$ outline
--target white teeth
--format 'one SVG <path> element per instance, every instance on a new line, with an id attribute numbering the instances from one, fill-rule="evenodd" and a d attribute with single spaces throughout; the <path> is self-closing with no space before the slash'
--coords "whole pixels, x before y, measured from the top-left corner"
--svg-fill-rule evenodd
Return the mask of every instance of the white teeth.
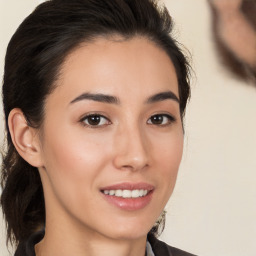
<path id="1" fill-rule="evenodd" d="M 136 198 L 139 197 L 139 190 L 132 190 L 132 194 L 131 192 L 132 196 L 131 194 L 132 198 Z"/>
<path id="2" fill-rule="evenodd" d="M 109 195 L 114 195 L 115 193 L 115 191 L 114 190 L 110 190 L 109 193 Z"/>
<path id="3" fill-rule="evenodd" d="M 122 193 L 123 195 L 122 190 L 116 190 L 115 192 L 115 196 L 120 197 L 122 197 Z"/>
<path id="4" fill-rule="evenodd" d="M 103 192 L 104 194 L 118 197 L 129 198 L 136 198 L 146 196 L 148 194 L 148 190 L 142 190 L 144 189 L 139 190 L 137 189 L 135 190 L 103 190 Z"/>
<path id="5" fill-rule="evenodd" d="M 132 192 L 133 191 L 127 190 L 123 190 L 123 192 L 122 197 L 125 198 L 131 198 Z"/>

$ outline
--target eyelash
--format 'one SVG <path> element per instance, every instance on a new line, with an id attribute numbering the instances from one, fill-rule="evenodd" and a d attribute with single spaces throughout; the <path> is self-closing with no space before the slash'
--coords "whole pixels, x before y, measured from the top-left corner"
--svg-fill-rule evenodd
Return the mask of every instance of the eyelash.
<path id="1" fill-rule="evenodd" d="M 151 120 L 151 123 L 148 123 L 148 121 L 147 122 L 148 124 L 153 125 L 160 126 L 164 127 L 170 125 L 175 122 L 176 122 L 176 118 L 168 114 L 157 114 L 153 115 L 147 120 Z M 152 118 L 154 118 L 158 117 L 156 118 L 161 117 L 163 121 L 165 117 L 168 120 L 164 120 L 168 123 L 162 124 L 156 124 L 152 123 Z"/>
<path id="2" fill-rule="evenodd" d="M 89 114 L 81 118 L 80 122 L 85 126 L 91 128 L 100 128 L 111 124 L 111 122 L 108 118 L 103 115 L 96 113 L 92 113 L 94 114 Z M 176 121 L 176 118 L 168 114 L 154 114 L 156 115 L 152 115 L 147 121 L 147 124 L 151 125 L 160 126 L 164 127 L 170 125 Z M 162 118 L 162 122 L 164 119 L 166 123 L 162 124 L 163 123 L 155 124 L 152 121 L 153 118 Z M 95 119 L 97 118 L 95 125 L 88 123 L 88 119 L 91 118 Z M 103 118 L 107 123 L 101 124 L 100 124 L 102 121 Z M 98 120 L 99 122 L 98 124 L 97 122 Z M 87 124 L 86 122 L 87 119 Z M 91 121 L 93 121 L 92 119 Z"/>
<path id="3" fill-rule="evenodd" d="M 104 126 L 112 124 L 111 123 L 111 121 L 106 117 L 100 114 L 96 113 L 91 113 L 93 114 L 89 114 L 83 117 L 80 121 L 84 126 L 92 128 L 100 128 Z M 89 123 L 86 123 L 86 119 L 88 121 L 89 118 L 98 118 L 102 119 L 102 118 L 106 120 L 107 123 L 105 124 L 100 124 L 102 125 L 97 124 L 93 125 Z M 100 122 L 102 121 L 101 119 Z"/>

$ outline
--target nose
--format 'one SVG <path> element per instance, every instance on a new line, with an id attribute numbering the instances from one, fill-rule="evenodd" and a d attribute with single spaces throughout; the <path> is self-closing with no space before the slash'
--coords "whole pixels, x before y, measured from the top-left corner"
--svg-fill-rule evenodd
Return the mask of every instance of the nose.
<path id="1" fill-rule="evenodd" d="M 121 132 L 120 131 L 116 137 L 115 144 L 115 155 L 113 160 L 114 166 L 118 169 L 136 171 L 142 170 L 149 165 L 149 142 L 147 139 L 145 134 L 138 128 L 136 129 L 126 129 Z"/>

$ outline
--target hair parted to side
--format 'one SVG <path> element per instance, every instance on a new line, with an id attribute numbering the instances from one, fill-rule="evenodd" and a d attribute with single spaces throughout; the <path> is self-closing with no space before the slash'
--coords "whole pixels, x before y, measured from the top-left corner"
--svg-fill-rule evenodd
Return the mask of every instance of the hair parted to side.
<path id="1" fill-rule="evenodd" d="M 14 108 L 20 108 L 26 118 L 28 125 L 39 129 L 44 119 L 44 102 L 48 95 L 54 90 L 56 81 L 63 63 L 68 54 L 83 42 L 91 43 L 99 37 L 121 36 L 125 40 L 138 36 L 144 37 L 151 41 L 164 50 L 172 60 L 177 74 L 178 80 L 181 116 L 184 116 L 187 101 L 190 95 L 189 76 L 189 66 L 186 59 L 175 41 L 170 34 L 172 30 L 172 20 L 166 8 L 159 8 L 155 0 L 49 0 L 38 6 L 23 22 L 12 37 L 7 49 L 5 64 L 3 86 L 3 102 L 7 136 L 6 151 L 3 155 L 3 160 L 1 174 L 1 184 L 3 191 L 1 197 L 1 204 L 7 227 L 7 241 L 16 244 L 27 239 L 35 231 L 43 227 L 45 223 L 45 211 L 43 190 L 38 170 L 20 157 L 12 142 L 7 122 L 10 111 Z M 158 234 L 160 225 L 155 225 L 150 233 Z"/>

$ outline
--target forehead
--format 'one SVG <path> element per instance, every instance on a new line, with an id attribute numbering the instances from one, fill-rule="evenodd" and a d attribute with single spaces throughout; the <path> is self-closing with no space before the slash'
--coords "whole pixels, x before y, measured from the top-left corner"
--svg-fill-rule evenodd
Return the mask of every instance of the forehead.
<path id="1" fill-rule="evenodd" d="M 60 76 L 57 82 L 57 94 L 63 93 L 63 98 L 72 98 L 83 92 L 97 92 L 115 95 L 119 97 L 133 95 L 146 95 L 154 94 L 160 91 L 170 90 L 178 96 L 178 84 L 175 69 L 171 60 L 164 50 L 157 46 L 153 42 L 141 37 L 137 37 L 127 40 L 113 40 L 100 38 L 90 43 L 83 43 L 67 56 L 61 69 Z"/>

